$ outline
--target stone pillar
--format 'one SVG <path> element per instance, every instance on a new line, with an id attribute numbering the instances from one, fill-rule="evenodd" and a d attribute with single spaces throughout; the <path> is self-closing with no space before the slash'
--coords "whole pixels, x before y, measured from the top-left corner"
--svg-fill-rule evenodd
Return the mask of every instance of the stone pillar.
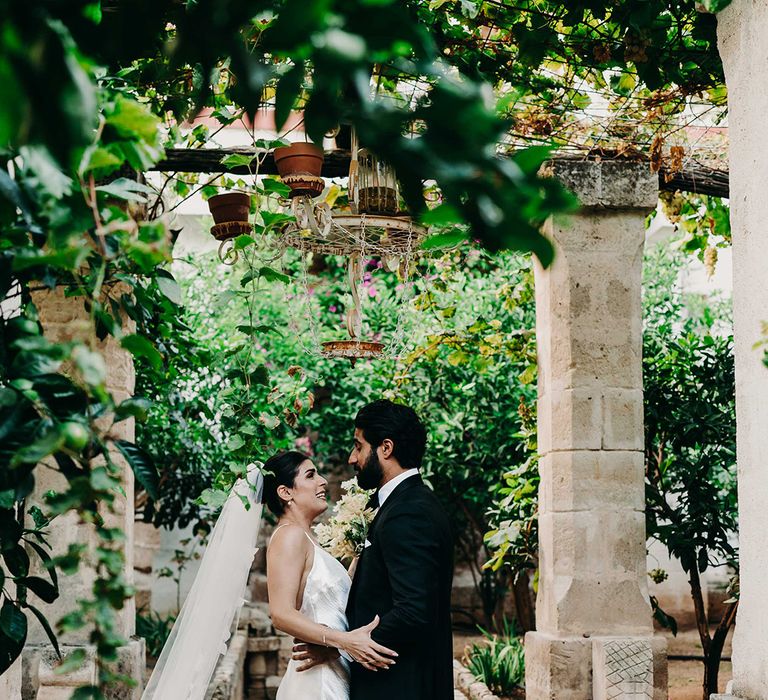
<path id="1" fill-rule="evenodd" d="M 545 230 L 556 246 L 555 263 L 548 269 L 536 268 L 536 304 L 539 377 L 538 442 L 540 456 L 539 531 L 540 578 L 536 608 L 537 631 L 526 635 L 526 693 L 529 700 L 582 700 L 613 697 L 666 698 L 666 670 L 663 640 L 654 646 L 651 610 L 647 590 L 644 502 L 641 279 L 645 216 L 657 205 L 658 181 L 644 162 L 556 160 L 553 174 L 578 195 L 583 208 L 567 221 L 550 220 Z"/>
<path id="2" fill-rule="evenodd" d="M 93 682 L 96 677 L 93 650 L 89 645 L 90 628 L 86 628 L 58 636 L 63 656 L 75 649 L 82 646 L 88 650 L 88 659 L 81 669 L 72 674 L 61 675 L 54 672 L 58 661 L 43 629 L 36 620 L 30 620 L 28 646 L 25 650 L 25 685 L 24 700 L 64 700 L 71 696 L 73 688 Z M 53 291 L 37 292 L 34 296 L 46 337 L 56 341 L 66 341 L 89 332 L 90 324 L 81 297 L 67 298 L 60 287 Z M 121 672 L 140 682 L 135 689 L 115 690 L 114 697 L 137 699 L 141 696 L 141 681 L 144 670 L 144 640 L 131 639 L 135 631 L 135 603 L 131 598 L 118 613 L 118 634 L 131 641 L 119 651 L 118 666 Z M 112 454 L 114 461 L 124 464 L 123 479 L 124 497 L 117 495 L 113 513 L 103 513 L 107 526 L 122 528 L 126 536 L 123 546 L 126 564 L 125 576 L 130 585 L 133 579 L 134 474 L 119 454 Z M 109 337 L 99 345 L 106 361 L 106 386 L 118 403 L 130 397 L 134 388 L 134 369 L 131 355 L 120 347 L 115 338 Z M 52 605 L 44 605 L 42 609 L 52 624 L 75 608 L 79 599 L 90 598 L 95 572 L 84 565 L 74 576 L 59 575 L 60 597 Z M 75 513 L 66 513 L 56 518 L 47 535 L 54 556 L 65 553 L 69 544 L 78 542 L 94 547 L 99 540 L 92 525 L 80 523 Z M 38 468 L 35 473 L 36 485 L 28 505 L 39 503 L 44 511 L 43 495 L 49 490 L 63 491 L 66 487 L 66 479 L 57 471 Z M 134 438 L 133 419 L 116 424 L 111 432 L 117 437 L 129 440 Z"/>
<path id="3" fill-rule="evenodd" d="M 765 122 L 768 111 L 768 91 L 756 88 L 755 79 L 768 69 L 768 4 L 753 0 L 735 0 L 718 17 L 718 39 L 728 87 L 730 196 L 733 245 L 733 294 L 735 350 L 740 567 L 740 600 L 733 641 L 733 672 L 732 697 L 766 700 L 768 695 L 768 599 L 765 594 L 765 573 L 768 568 L 768 529 L 766 525 L 766 505 L 768 501 L 768 369 L 762 364 L 763 350 L 753 346 L 765 337 L 762 325 L 768 320 L 768 264 L 766 257 L 768 246 L 768 198 L 765 191 L 768 178 L 768 155 L 765 138 Z"/>
<path id="4" fill-rule="evenodd" d="M 22 660 L 20 656 L 13 665 L 4 673 L 0 677 L 0 697 L 9 700 L 20 700 L 21 696 Z"/>

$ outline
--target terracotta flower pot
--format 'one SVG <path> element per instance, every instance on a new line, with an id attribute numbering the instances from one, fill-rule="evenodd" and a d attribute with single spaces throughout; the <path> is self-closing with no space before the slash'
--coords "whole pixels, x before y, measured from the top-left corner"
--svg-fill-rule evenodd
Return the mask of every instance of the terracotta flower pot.
<path id="1" fill-rule="evenodd" d="M 323 160 L 323 150 L 313 144 L 301 142 L 296 142 L 289 146 L 275 149 L 274 158 L 276 166 L 283 182 L 291 188 L 291 198 L 304 195 L 314 197 L 320 194 L 324 188 L 324 181 L 320 176 Z"/>
<path id="2" fill-rule="evenodd" d="M 250 195 L 238 192 L 234 192 L 212 196 L 208 201 L 208 205 L 212 216 L 216 224 L 232 222 L 248 222 L 250 213 Z"/>
<path id="3" fill-rule="evenodd" d="M 324 157 L 322 149 L 312 143 L 296 142 L 288 146 L 275 149 L 274 154 L 274 161 L 281 177 L 292 175 L 308 175 L 316 177 L 320 176 Z"/>

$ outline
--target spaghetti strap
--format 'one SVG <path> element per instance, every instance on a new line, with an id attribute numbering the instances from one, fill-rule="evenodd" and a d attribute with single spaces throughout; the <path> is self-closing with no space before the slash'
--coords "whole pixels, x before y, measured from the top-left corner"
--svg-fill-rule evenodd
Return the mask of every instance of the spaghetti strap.
<path id="1" fill-rule="evenodd" d="M 277 526 L 273 531 L 270 537 L 270 541 L 275 535 L 279 529 L 285 526 L 294 525 L 299 528 L 300 526 L 293 523 L 284 523 Z M 302 528 L 301 527 L 302 531 L 313 546 L 317 546 L 316 544 L 307 531 Z"/>

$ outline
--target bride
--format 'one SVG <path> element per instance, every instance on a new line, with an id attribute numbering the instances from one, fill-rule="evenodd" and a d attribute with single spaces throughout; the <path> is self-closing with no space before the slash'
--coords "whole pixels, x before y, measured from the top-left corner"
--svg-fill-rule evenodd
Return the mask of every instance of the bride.
<path id="1" fill-rule="evenodd" d="M 299 452 L 286 452 L 270 458 L 265 465 L 264 501 L 279 519 L 267 552 L 267 580 L 270 610 L 273 626 L 307 644 L 321 645 L 329 650 L 323 656 L 327 662 L 321 665 L 299 664 L 304 655 L 299 651 L 290 662 L 277 694 L 277 700 L 343 700 L 349 697 L 349 667 L 347 659 L 340 656 L 340 652 L 371 670 L 385 669 L 395 662 L 396 653 L 371 640 L 370 633 L 378 623 L 378 616 L 370 624 L 348 632 L 345 611 L 350 585 L 350 575 L 336 559 L 314 542 L 310 530 L 313 521 L 327 509 L 326 492 L 327 481 L 320 475 L 311 460 Z"/>
<path id="2" fill-rule="evenodd" d="M 349 659 L 371 670 L 386 669 L 395 662 L 396 653 L 374 642 L 369 635 L 378 623 L 378 616 L 367 625 L 348 632 L 345 610 L 351 577 L 341 564 L 313 541 L 310 531 L 312 522 L 326 510 L 325 489 L 327 483 L 307 456 L 297 452 L 286 452 L 271 457 L 262 469 L 249 464 L 247 477 L 238 481 L 226 502 L 211 535 L 197 575 L 142 696 L 142 700 L 203 700 L 218 660 L 226 651 L 233 622 L 242 604 L 257 541 L 264 502 L 279 519 L 267 552 L 267 571 L 270 612 L 274 627 L 300 640 L 277 693 L 279 700 L 347 700 L 349 696 Z M 324 661 L 320 666 L 307 660 L 306 644 L 324 647 L 324 653 L 311 655 Z"/>

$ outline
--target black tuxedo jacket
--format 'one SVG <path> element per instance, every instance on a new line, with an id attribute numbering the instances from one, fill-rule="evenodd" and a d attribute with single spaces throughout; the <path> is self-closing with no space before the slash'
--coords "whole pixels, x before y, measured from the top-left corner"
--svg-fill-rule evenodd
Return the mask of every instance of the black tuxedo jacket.
<path id="1" fill-rule="evenodd" d="M 346 611 L 350 630 L 369 623 L 378 615 L 381 623 L 372 633 L 373 640 L 399 653 L 395 665 L 388 670 L 369 671 L 356 663 L 352 665 L 351 700 L 453 700 L 452 642 L 450 603 L 453 569 L 453 545 L 447 516 L 434 494 L 418 476 L 411 476 L 398 485 L 378 511 L 369 529 L 368 539 L 371 544 L 361 554 L 350 592 Z"/>

